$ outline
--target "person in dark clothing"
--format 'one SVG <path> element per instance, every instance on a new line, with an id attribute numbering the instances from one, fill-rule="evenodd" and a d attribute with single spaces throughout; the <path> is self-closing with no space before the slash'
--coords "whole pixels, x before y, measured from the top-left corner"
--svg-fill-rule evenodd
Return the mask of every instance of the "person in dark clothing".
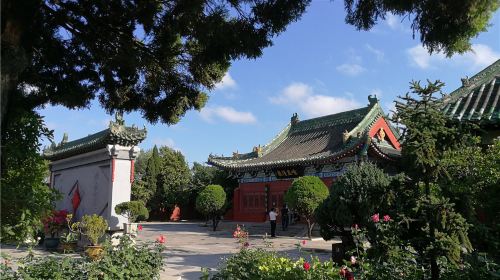
<path id="1" fill-rule="evenodd" d="M 281 217 L 282 225 L 282 230 L 285 231 L 286 231 L 289 224 L 289 210 L 287 204 L 284 204 L 283 208 L 281 209 L 282 219 Z"/>
<path id="2" fill-rule="evenodd" d="M 276 219 L 278 215 L 275 208 L 273 207 L 269 213 L 269 217 L 271 226 L 271 237 L 276 237 Z"/>

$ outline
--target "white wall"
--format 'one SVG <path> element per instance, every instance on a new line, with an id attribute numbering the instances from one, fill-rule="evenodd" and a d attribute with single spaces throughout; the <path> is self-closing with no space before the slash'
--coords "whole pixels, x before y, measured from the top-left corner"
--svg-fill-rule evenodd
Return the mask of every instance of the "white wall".
<path id="1" fill-rule="evenodd" d="M 117 145 L 107 145 L 109 147 L 92 152 L 74 156 L 50 163 L 52 175 L 51 186 L 62 193 L 62 199 L 56 203 L 56 209 L 66 209 L 71 213 L 73 212 L 72 199 L 76 190 L 75 184 L 77 181 L 81 200 L 80 205 L 75 214 L 76 219 L 80 220 L 83 215 L 97 214 L 102 216 L 106 219 L 111 230 L 116 230 L 122 228 L 122 223 L 127 222 L 126 218 L 115 213 L 114 208 L 117 204 L 130 200 L 131 192 L 131 184 L 130 180 L 132 159 L 134 160 L 139 150 L 137 147 L 125 147 Z M 114 181 L 113 178 L 113 170 L 112 165 L 114 157 Z"/>

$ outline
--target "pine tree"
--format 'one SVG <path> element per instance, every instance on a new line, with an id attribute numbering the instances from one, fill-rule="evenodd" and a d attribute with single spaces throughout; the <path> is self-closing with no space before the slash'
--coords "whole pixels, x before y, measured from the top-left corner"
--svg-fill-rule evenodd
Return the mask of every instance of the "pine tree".
<path id="1" fill-rule="evenodd" d="M 150 197 L 146 203 L 149 210 L 157 209 L 157 207 L 152 201 L 158 189 L 158 178 L 160 171 L 161 159 L 159 155 L 157 146 L 155 145 L 152 150 L 151 155 L 147 162 L 146 167 L 144 179 L 145 188 L 147 189 L 150 194 Z"/>
<path id="2" fill-rule="evenodd" d="M 464 218 L 454 210 L 453 205 L 448 198 L 444 196 L 438 183 L 440 178 L 446 176 L 447 171 L 443 162 L 446 151 L 460 147 L 463 136 L 456 126 L 448 126 L 446 117 L 442 113 L 440 100 L 434 96 L 439 92 L 444 84 L 440 81 L 428 82 L 427 86 L 422 87 L 419 82 L 411 82 L 412 94 L 408 93 L 401 98 L 403 102 L 397 104 L 396 120 L 404 125 L 403 134 L 404 141 L 402 147 L 403 166 L 410 177 L 415 193 L 416 207 L 408 210 L 405 214 L 410 228 L 411 237 L 410 241 L 416 250 L 423 256 L 422 260 L 430 263 L 432 280 L 440 279 L 440 268 L 437 261 L 440 256 L 445 256 L 451 265 L 457 265 L 461 258 L 461 249 L 471 247 L 467 234 L 468 226 Z"/>

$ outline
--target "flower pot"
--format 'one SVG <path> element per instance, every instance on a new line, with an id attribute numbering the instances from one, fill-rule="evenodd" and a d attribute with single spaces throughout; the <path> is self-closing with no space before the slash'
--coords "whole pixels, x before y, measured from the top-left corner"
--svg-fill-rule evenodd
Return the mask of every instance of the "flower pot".
<path id="1" fill-rule="evenodd" d="M 138 231 L 138 223 L 123 223 L 123 227 L 125 235 L 126 234 L 133 235 L 137 235 Z"/>
<path id="2" fill-rule="evenodd" d="M 60 242 L 60 238 L 58 236 L 57 238 L 49 237 L 47 238 L 46 236 L 44 243 L 46 249 L 49 250 L 56 250 L 58 247 Z"/>
<path id="3" fill-rule="evenodd" d="M 69 242 L 61 242 L 60 245 L 60 250 L 62 253 L 66 253 L 75 252 L 78 246 L 77 245 L 77 241 L 73 241 Z"/>
<path id="4" fill-rule="evenodd" d="M 90 246 L 86 246 L 85 254 L 93 261 L 99 260 L 102 256 L 104 252 L 102 246 L 98 245 L 93 246 L 89 245 Z"/>

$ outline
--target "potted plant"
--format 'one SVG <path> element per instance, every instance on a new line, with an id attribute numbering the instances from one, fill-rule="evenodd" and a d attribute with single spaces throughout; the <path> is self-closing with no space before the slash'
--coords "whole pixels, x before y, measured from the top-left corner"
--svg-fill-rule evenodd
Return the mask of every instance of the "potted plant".
<path id="1" fill-rule="evenodd" d="M 66 222 L 67 210 L 59 210 L 61 211 L 53 210 L 50 215 L 46 217 L 42 220 L 46 236 L 44 242 L 45 248 L 48 250 L 54 250 L 58 248 L 60 240 L 58 236 L 60 231 L 64 226 Z"/>
<path id="2" fill-rule="evenodd" d="M 86 248 L 85 252 L 88 257 L 93 260 L 97 260 L 101 257 L 103 250 L 102 246 L 99 245 L 99 240 L 105 233 L 108 227 L 107 221 L 102 217 L 98 215 L 95 214 L 91 215 L 83 215 L 80 225 L 81 234 L 86 235 L 90 243 Z"/>
<path id="3" fill-rule="evenodd" d="M 60 238 L 60 248 L 63 253 L 76 251 L 78 238 L 80 233 L 79 231 L 80 223 L 78 222 L 72 222 L 73 215 L 72 214 L 68 214 L 66 218 L 67 226 L 67 232 L 63 233 Z"/>
<path id="4" fill-rule="evenodd" d="M 130 201 L 128 202 L 124 202 L 119 204 L 115 206 L 115 211 L 116 213 L 125 217 L 128 219 L 128 223 L 123 223 L 124 234 L 137 235 L 138 224 L 136 222 L 139 217 L 146 220 L 149 216 L 148 210 L 141 201 Z"/>

